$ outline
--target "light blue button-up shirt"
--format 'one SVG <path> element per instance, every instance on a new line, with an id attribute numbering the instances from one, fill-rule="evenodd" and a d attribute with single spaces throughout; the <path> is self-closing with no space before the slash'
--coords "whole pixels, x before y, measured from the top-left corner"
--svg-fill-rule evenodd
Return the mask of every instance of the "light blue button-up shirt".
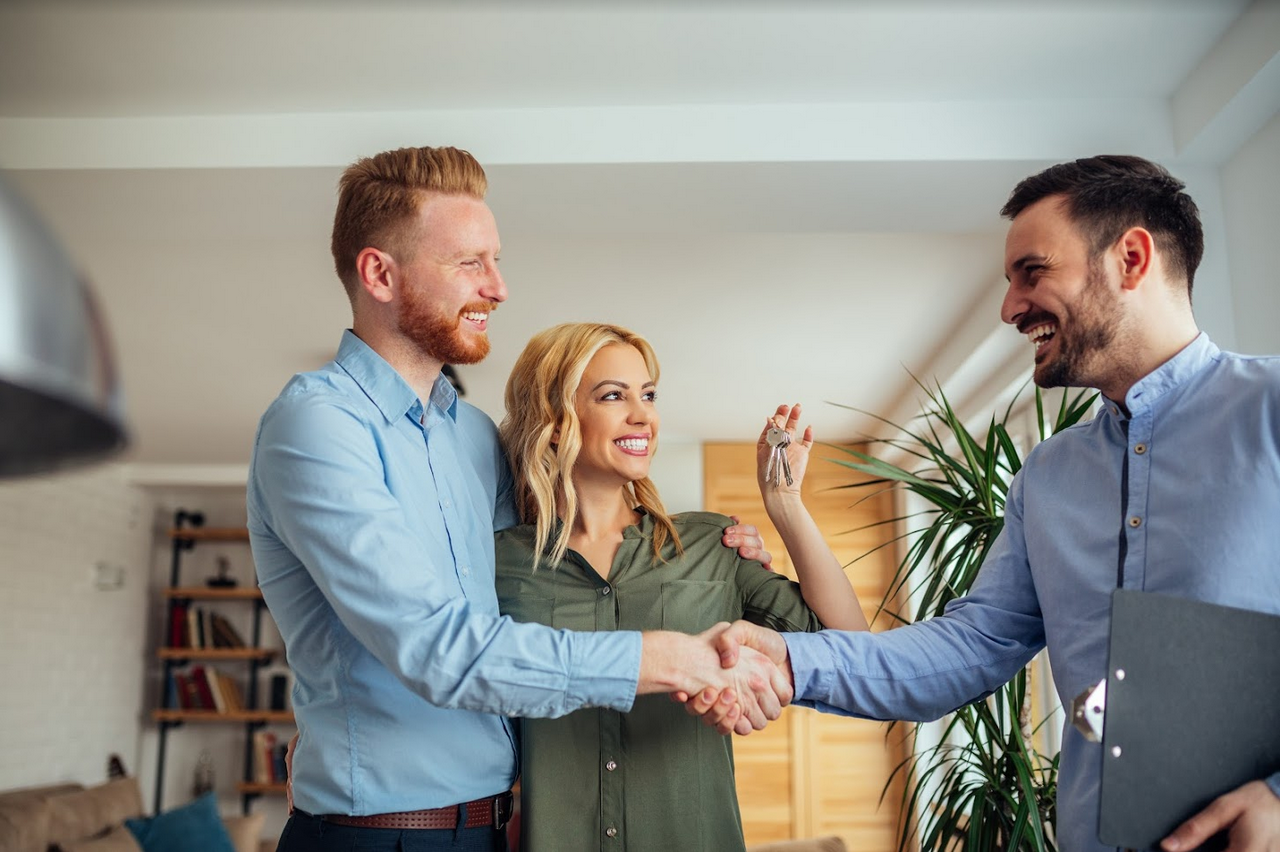
<path id="1" fill-rule="evenodd" d="M 1203 333 L 1171 360 L 1133 386 L 1124 400 L 1130 416 L 1109 400 L 1094 420 L 1069 429 L 1036 447 L 1012 483 L 1006 505 L 1005 525 L 969 596 L 951 603 L 942 617 L 879 634 L 834 632 L 786 635 L 799 702 L 831 712 L 878 719 L 932 720 L 1001 686 L 1047 644 L 1059 696 L 1064 704 L 1106 674 L 1111 593 L 1118 586 L 1280 614 L 1280 357 L 1247 357 L 1220 351 Z M 1064 852 L 1103 849 L 1097 839 L 1102 748 L 1065 725 L 1059 777 L 1058 838 Z M 1267 781 L 1280 796 L 1280 773 Z M 1128 457 L 1127 497 L 1122 475 Z"/>
<path id="2" fill-rule="evenodd" d="M 295 803 L 306 812 L 362 815 L 448 806 L 508 790 L 517 773 L 517 749 L 509 716 L 555 717 L 589 704 L 629 710 L 639 677 L 641 638 L 636 632 L 572 633 L 499 616 L 494 573 L 494 531 L 514 523 L 510 475 L 490 418 L 461 400 L 442 376 L 424 406 L 398 372 L 348 330 L 333 361 L 317 371 L 294 376 L 261 420 L 251 463 L 247 496 L 250 537 L 261 590 L 284 639 L 295 682 L 293 700 L 301 741 L 293 762 Z"/>

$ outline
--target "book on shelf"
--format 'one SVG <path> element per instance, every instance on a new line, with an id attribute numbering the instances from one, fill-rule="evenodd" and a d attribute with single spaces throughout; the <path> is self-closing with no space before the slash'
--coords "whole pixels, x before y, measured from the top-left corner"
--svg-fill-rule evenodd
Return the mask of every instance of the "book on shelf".
<path id="1" fill-rule="evenodd" d="M 287 743 L 277 743 L 273 748 L 271 752 L 273 777 L 275 783 L 285 783 L 288 779 L 286 756 L 288 747 Z"/>
<path id="2" fill-rule="evenodd" d="M 218 613 L 209 613 L 210 630 L 208 635 L 211 636 L 213 646 L 223 648 L 241 648 L 246 647 L 244 640 L 227 619 Z"/>
<path id="3" fill-rule="evenodd" d="M 242 693 L 237 682 L 232 678 L 221 672 L 215 672 L 228 712 L 241 711 L 245 709 Z"/>
<path id="4" fill-rule="evenodd" d="M 188 609 L 186 602 L 179 601 L 172 604 L 170 614 L 169 647 L 176 648 L 188 647 L 189 635 L 187 627 Z"/>
<path id="5" fill-rule="evenodd" d="M 199 641 L 199 616 L 196 607 L 187 607 L 186 611 L 187 619 L 187 631 L 185 647 L 196 648 L 202 647 Z"/>
<path id="6" fill-rule="evenodd" d="M 203 672 L 208 688 L 213 700 L 214 708 L 217 712 L 226 714 L 227 710 L 227 704 L 221 690 L 218 672 L 211 667 L 203 668 Z"/>
<path id="7" fill-rule="evenodd" d="M 199 709 L 206 710 L 216 710 L 217 708 L 204 667 L 196 665 L 191 668 L 189 674 L 191 680 L 195 683 L 199 696 Z"/>
<path id="8" fill-rule="evenodd" d="M 176 672 L 172 675 L 175 681 L 179 698 L 178 708 L 185 710 L 200 710 L 207 709 L 204 705 L 200 691 L 192 675 L 186 672 Z"/>
<path id="9" fill-rule="evenodd" d="M 277 738 L 273 732 L 266 730 L 258 730 L 253 733 L 254 773 L 255 782 L 259 784 L 271 784 L 283 781 L 283 777 L 277 777 L 273 755 L 277 745 Z"/>

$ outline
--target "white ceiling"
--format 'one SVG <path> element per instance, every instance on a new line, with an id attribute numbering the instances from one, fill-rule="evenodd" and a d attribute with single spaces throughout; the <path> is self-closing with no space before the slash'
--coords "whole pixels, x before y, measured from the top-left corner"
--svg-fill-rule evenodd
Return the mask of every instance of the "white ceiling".
<path id="1" fill-rule="evenodd" d="M 918 2 L 489 3 L 427 2 L 11 2 L 0 8 L 0 164 L 45 214 L 95 282 L 117 338 L 131 410 L 135 461 L 162 463 L 244 463 L 258 414 L 291 372 L 323 362 L 349 314 L 326 253 L 335 182 L 343 166 L 357 157 L 400 145 L 455 144 L 473 151 L 488 169 L 512 299 L 495 317 L 493 356 L 463 372 L 471 400 L 499 418 L 501 384 L 522 343 L 537 329 L 561 319 L 607 319 L 632 326 L 653 339 L 663 361 L 665 434 L 687 440 L 753 438 L 761 412 L 782 398 L 801 398 L 826 438 L 852 437 L 850 416 L 822 399 L 901 415 L 912 371 L 946 378 L 996 329 L 1003 226 L 996 213 L 1015 181 L 1051 162 L 1102 152 L 1137 152 L 1193 174 L 1212 173 L 1280 107 L 1280 24 L 1275 1 L 1201 0 Z M 991 363 L 1007 380 L 1030 355 L 1010 330 L 997 336 Z"/>

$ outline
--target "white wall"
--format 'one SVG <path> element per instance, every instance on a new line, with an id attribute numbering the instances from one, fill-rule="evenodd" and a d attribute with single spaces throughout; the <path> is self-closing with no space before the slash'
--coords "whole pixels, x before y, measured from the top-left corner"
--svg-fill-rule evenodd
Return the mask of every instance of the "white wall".
<path id="1" fill-rule="evenodd" d="M 1280 277 L 1277 273 L 1277 237 L 1280 233 L 1280 116 L 1276 116 L 1247 142 L 1221 169 L 1222 202 L 1226 226 L 1227 253 L 1235 299 L 1236 349 L 1249 354 L 1280 354 Z"/>
<path id="2" fill-rule="evenodd" d="M 118 752 L 131 770 L 136 770 L 147 634 L 141 629 L 148 606 L 148 498 L 129 484 L 122 467 L 108 464 L 85 471 L 0 483 L 0 679 L 0 789 L 65 781 L 92 783 L 105 780 L 107 755 Z M 97 565 L 103 565 L 104 580 L 115 588 L 98 587 Z"/>

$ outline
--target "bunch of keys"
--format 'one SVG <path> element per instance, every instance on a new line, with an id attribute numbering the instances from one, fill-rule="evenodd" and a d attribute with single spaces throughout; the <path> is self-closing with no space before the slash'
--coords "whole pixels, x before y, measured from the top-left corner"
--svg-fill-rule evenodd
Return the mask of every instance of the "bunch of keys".
<path id="1" fill-rule="evenodd" d="M 776 426 L 771 426 L 766 434 L 766 441 L 771 448 L 769 461 L 765 473 L 765 480 L 775 487 L 779 487 L 784 477 L 788 487 L 794 483 L 786 450 L 792 439 L 789 433 Z"/>

